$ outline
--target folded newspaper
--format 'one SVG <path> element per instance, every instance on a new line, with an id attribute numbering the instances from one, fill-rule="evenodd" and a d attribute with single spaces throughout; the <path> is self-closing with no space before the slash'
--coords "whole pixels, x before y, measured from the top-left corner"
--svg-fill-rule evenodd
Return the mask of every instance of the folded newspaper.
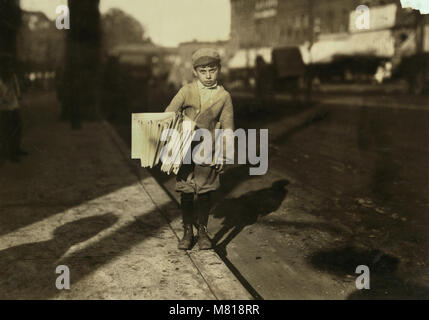
<path id="1" fill-rule="evenodd" d="M 172 173 L 177 174 L 183 162 L 183 159 L 189 148 L 193 139 L 195 124 L 191 119 L 179 113 L 169 112 L 161 113 L 136 113 L 132 114 L 132 123 L 131 128 L 132 132 L 131 147 L 131 159 L 141 159 L 141 166 L 152 168 L 162 162 L 160 170 L 168 174 Z"/>

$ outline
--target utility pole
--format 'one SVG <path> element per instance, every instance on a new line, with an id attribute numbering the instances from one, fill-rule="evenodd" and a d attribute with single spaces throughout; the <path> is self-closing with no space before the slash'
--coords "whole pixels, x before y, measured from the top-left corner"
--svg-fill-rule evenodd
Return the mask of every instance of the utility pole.
<path id="1" fill-rule="evenodd" d="M 416 43 L 416 53 L 419 54 L 423 53 L 424 39 L 424 17 L 418 10 L 414 10 L 415 22 Z"/>
<path id="2" fill-rule="evenodd" d="M 314 41 L 314 32 L 315 28 L 314 21 L 314 0 L 307 0 L 308 2 L 308 15 L 309 19 L 308 30 L 308 37 L 310 45 L 310 51 Z"/>

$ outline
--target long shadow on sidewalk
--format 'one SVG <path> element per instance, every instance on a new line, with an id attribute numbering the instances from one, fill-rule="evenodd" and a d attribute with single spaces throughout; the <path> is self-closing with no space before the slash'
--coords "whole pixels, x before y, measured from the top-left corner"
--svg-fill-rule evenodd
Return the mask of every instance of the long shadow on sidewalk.
<path id="1" fill-rule="evenodd" d="M 0 251 L 0 262 L 2 266 L 0 276 L 0 299 L 44 299 L 58 292 L 55 286 L 55 282 L 57 275 L 55 274 L 56 266 L 64 264 L 68 266 L 65 261 L 60 260 L 61 256 L 66 253 L 69 248 L 76 244 L 87 240 L 115 224 L 118 219 L 116 216 L 110 213 L 105 213 L 107 214 L 80 219 L 63 225 L 54 230 L 52 239 L 35 243 L 26 244 L 13 247 Z M 75 280 L 75 274 L 73 269 L 73 275 L 72 279 Z"/>
<path id="2" fill-rule="evenodd" d="M 158 210 L 154 210 L 136 217 L 134 221 L 122 227 L 101 240 L 71 254 L 64 258 L 60 258 L 71 246 L 84 241 L 94 236 L 101 231 L 110 227 L 116 222 L 117 217 L 111 213 L 78 220 L 64 225 L 55 230 L 53 239 L 37 243 L 26 244 L 0 251 L 0 261 L 8 266 L 0 276 L 0 299 L 48 299 L 53 298 L 60 292 L 55 286 L 55 279 L 59 276 L 54 273 L 57 265 L 65 265 L 69 267 L 71 274 L 70 288 L 73 288 L 78 282 L 131 249 L 151 237 L 163 238 L 158 234 L 166 222 Z M 150 252 L 139 252 L 139 254 L 148 258 L 152 256 Z M 136 278 L 143 276 L 136 271 Z"/>

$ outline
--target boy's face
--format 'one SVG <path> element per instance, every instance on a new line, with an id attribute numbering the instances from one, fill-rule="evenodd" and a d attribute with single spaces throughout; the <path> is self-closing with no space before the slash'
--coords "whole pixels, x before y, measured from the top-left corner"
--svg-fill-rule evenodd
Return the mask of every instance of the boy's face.
<path id="1" fill-rule="evenodd" d="M 206 66 L 200 66 L 196 67 L 193 71 L 194 74 L 204 86 L 209 87 L 210 87 L 216 84 L 219 71 L 220 67 L 217 65 L 210 65 Z"/>

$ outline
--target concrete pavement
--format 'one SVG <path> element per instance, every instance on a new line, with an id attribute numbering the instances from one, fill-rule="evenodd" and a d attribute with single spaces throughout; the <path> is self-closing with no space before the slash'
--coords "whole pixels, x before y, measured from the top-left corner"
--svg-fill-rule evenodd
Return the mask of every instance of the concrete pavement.
<path id="1" fill-rule="evenodd" d="M 196 248 L 186 253 L 177 249 L 177 241 L 180 234 L 180 212 L 177 206 L 147 171 L 139 168 L 135 161 L 130 160 L 130 151 L 107 122 L 85 124 L 82 130 L 71 131 L 68 124 L 58 122 L 59 106 L 52 94 L 39 94 L 26 97 L 23 110 L 24 126 L 23 148 L 31 154 L 17 164 L 7 162 L 0 167 L 0 299 L 223 299 L 253 299 L 214 251 L 199 252 Z M 58 275 L 55 268 L 60 265 L 66 265 L 70 271 L 70 290 L 60 290 L 55 286 Z"/>

